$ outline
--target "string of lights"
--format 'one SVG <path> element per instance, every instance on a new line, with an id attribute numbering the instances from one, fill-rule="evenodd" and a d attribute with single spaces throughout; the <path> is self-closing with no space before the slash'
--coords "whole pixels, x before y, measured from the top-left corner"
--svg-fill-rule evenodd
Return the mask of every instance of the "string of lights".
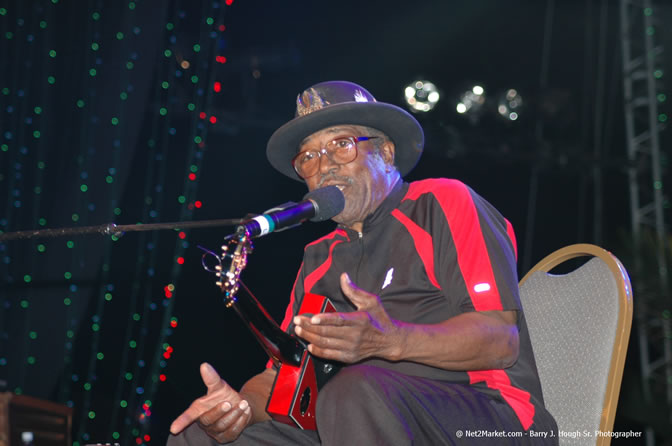
<path id="1" fill-rule="evenodd" d="M 17 3 L 0 9 L 0 48 L 8 60 L 17 61 L 0 78 L 0 188 L 6 196 L 0 196 L 0 232 L 55 226 L 81 226 L 119 219 L 143 222 L 190 221 L 205 204 L 198 197 L 199 176 L 205 159 L 209 129 L 217 123 L 211 98 L 226 88 L 214 77 L 227 59 L 222 41 L 225 13 L 233 0 L 204 2 L 199 7 L 175 0 L 158 7 L 139 0 L 112 5 L 96 0 L 76 6 L 53 0 L 38 4 Z M 74 408 L 74 446 L 92 442 L 151 443 L 153 400 L 169 377 L 166 370 L 174 350 L 169 341 L 179 322 L 172 311 L 189 249 L 189 229 L 163 235 L 153 232 L 89 242 L 77 237 L 20 243 L 0 243 L 0 272 L 5 280 L 0 297 L 0 382 L 7 382 L 8 390 L 58 401 Z M 142 166 L 143 190 L 129 191 L 129 180 L 138 173 L 136 164 Z M 54 376 L 40 382 L 40 367 L 51 367 Z M 191 32 L 196 19 L 199 35 Z M 149 102 L 148 112 L 137 109 Z"/>
<path id="2" fill-rule="evenodd" d="M 80 402 L 79 420 L 79 430 L 75 438 L 80 438 L 87 442 L 92 439 L 90 433 L 95 427 L 97 414 L 103 412 L 103 407 L 94 398 L 98 391 L 97 386 L 105 384 L 97 380 L 99 367 L 107 366 L 105 359 L 107 352 L 101 347 L 101 338 L 111 320 L 105 317 L 107 308 L 105 296 L 115 290 L 115 284 L 110 282 L 110 268 L 101 271 L 101 282 L 95 294 L 95 307 L 92 319 L 86 380 L 87 387 Z M 129 39 L 141 35 L 141 28 L 131 25 L 135 11 L 135 3 L 131 2 L 122 10 L 118 30 L 115 35 L 120 57 L 114 63 L 123 65 L 116 68 L 120 86 L 132 91 L 133 84 L 128 73 L 133 69 L 137 54 L 129 50 Z M 96 100 L 96 84 L 101 81 L 103 72 L 109 69 L 116 70 L 111 64 L 104 64 L 99 52 L 101 35 L 100 25 L 104 13 L 103 4 L 99 1 L 91 15 L 93 23 L 93 32 L 90 55 L 94 57 L 94 67 L 89 70 L 90 79 L 89 102 Z M 111 138 L 111 145 L 108 149 L 112 155 L 108 173 L 116 173 L 120 166 L 120 148 L 123 134 L 127 131 L 125 107 L 127 102 L 123 99 L 109 107 L 113 114 L 109 121 Z M 89 172 L 96 152 L 86 151 L 87 143 L 80 146 L 83 169 L 80 175 L 83 182 L 80 188 L 83 194 L 89 192 L 89 184 L 83 183 L 89 179 Z M 106 188 L 113 205 L 119 201 L 119 189 L 113 175 L 109 175 L 104 183 L 100 182 L 91 185 Z M 108 243 L 104 246 L 103 265 L 109 264 L 113 244 Z M 101 119 L 91 123 L 98 125 L 108 125 Z M 108 207 L 108 216 L 116 210 Z M 112 237 L 113 243 L 119 239 Z"/>

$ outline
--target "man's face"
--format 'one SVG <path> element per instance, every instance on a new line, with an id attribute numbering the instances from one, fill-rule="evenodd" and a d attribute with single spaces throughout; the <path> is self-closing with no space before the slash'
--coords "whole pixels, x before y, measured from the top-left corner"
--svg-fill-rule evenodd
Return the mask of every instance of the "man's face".
<path id="1" fill-rule="evenodd" d="M 334 163 L 323 153 L 320 159 L 320 168 L 317 174 L 305 180 L 309 189 L 313 190 L 331 185 L 336 185 L 341 189 L 345 197 L 345 209 L 332 220 L 350 227 L 357 226 L 361 231 L 360 223 L 370 214 L 374 211 L 387 195 L 389 183 L 389 169 L 394 163 L 394 145 L 390 142 L 386 142 L 377 154 L 372 140 L 362 141 L 357 144 L 358 153 L 356 158 L 348 164 L 339 165 Z M 351 125 L 340 125 L 327 128 L 312 134 L 303 141 L 299 151 L 314 150 L 320 150 L 329 142 L 337 138 L 352 136 L 359 137 L 370 136 L 363 127 Z"/>

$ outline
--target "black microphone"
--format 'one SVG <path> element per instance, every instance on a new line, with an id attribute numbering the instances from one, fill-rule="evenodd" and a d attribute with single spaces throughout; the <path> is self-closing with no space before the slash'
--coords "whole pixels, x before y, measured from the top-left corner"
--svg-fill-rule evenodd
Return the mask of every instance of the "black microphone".
<path id="1" fill-rule="evenodd" d="M 280 210 L 268 212 L 248 220 L 237 227 L 237 232 L 247 232 L 250 237 L 258 237 L 296 225 L 308 219 L 315 222 L 327 220 L 339 214 L 344 209 L 345 201 L 343 193 L 335 186 L 328 186 L 310 192 L 304 196 L 303 201 Z"/>

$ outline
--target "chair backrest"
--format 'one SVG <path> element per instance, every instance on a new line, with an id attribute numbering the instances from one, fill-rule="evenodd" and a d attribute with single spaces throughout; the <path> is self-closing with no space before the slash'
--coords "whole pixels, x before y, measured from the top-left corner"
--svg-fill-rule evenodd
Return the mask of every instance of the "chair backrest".
<path id="1" fill-rule="evenodd" d="M 546 406 L 558 423 L 561 444 L 610 444 L 611 437 L 595 435 L 596 431 L 608 433 L 612 431 L 632 321 L 632 289 L 626 270 L 617 258 L 607 251 L 594 245 L 578 244 L 560 249 L 540 261 L 520 282 L 520 293 Z M 570 259 L 583 256 L 593 257 L 589 261 L 567 274 L 550 274 L 549 270 Z"/>

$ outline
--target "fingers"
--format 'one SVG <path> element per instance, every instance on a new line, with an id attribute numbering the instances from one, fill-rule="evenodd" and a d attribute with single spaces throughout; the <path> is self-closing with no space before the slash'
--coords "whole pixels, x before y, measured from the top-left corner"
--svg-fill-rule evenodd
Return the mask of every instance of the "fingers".
<path id="1" fill-rule="evenodd" d="M 332 359 L 347 363 L 351 363 L 378 353 L 380 343 L 379 338 L 384 335 L 384 326 L 389 324 L 390 320 L 378 296 L 367 292 L 359 288 L 352 282 L 346 272 L 340 276 L 340 282 L 343 293 L 356 307 L 357 311 L 346 313 L 322 313 L 312 316 L 308 315 L 296 316 L 293 320 L 295 327 L 295 333 L 308 343 L 308 349 L 310 353 L 325 359 Z"/>
<path id="2" fill-rule="evenodd" d="M 332 312 L 330 313 L 320 313 L 309 318 L 305 316 L 295 316 L 293 320 L 294 325 L 301 327 L 324 325 L 340 326 L 347 325 L 351 325 L 352 321 L 351 313 L 338 313 Z"/>
<path id="3" fill-rule="evenodd" d="M 347 337 L 348 333 L 343 333 L 343 330 L 336 330 L 332 327 L 326 327 L 311 325 L 305 326 L 295 326 L 295 333 L 309 343 L 313 343 L 326 344 L 331 342 L 332 344 L 340 338 Z"/>
<path id="4" fill-rule="evenodd" d="M 201 376 L 203 381 L 207 388 L 207 393 L 209 394 L 227 385 L 220 377 L 213 367 L 209 363 L 205 363 L 201 364 L 200 369 Z"/>
<path id="5" fill-rule="evenodd" d="M 363 320 L 345 320 L 349 325 L 342 326 L 326 325 L 316 325 L 306 320 L 302 321 L 301 325 L 296 325 L 295 330 L 296 334 L 305 340 L 308 344 L 308 351 L 312 354 L 325 359 L 331 359 L 349 363 L 360 357 L 360 353 L 359 348 L 361 344 L 361 327 L 363 327 L 365 318 L 368 319 L 364 313 L 356 313 L 357 319 Z M 358 324 L 360 328 L 355 328 Z"/>
<path id="6" fill-rule="evenodd" d="M 340 282 L 341 288 L 346 297 L 356 306 L 357 310 L 364 311 L 377 305 L 379 301 L 378 296 L 369 293 L 357 287 L 351 280 L 347 273 L 342 273 L 340 277 Z"/>
<path id="7" fill-rule="evenodd" d="M 310 335 L 326 337 L 343 338 L 349 338 L 355 335 L 351 329 L 362 328 L 371 321 L 367 313 L 361 312 L 353 313 L 327 313 L 314 316 L 310 319 L 296 316 L 293 321 L 295 326 L 295 333 L 299 336 L 307 340 Z"/>
<path id="8" fill-rule="evenodd" d="M 232 415 L 236 414 L 236 409 L 227 401 L 217 405 L 200 416 L 198 422 L 204 427 L 208 428 L 214 426 L 218 423 L 229 421 L 229 425 L 232 420 Z"/>
<path id="9" fill-rule="evenodd" d="M 308 347 L 310 352 L 313 353 L 312 348 L 327 348 L 335 350 L 344 351 L 351 349 L 358 344 L 356 337 L 351 335 L 338 337 L 334 336 L 324 336 L 317 334 L 304 331 L 303 334 L 303 338 L 309 343 Z"/>
<path id="10" fill-rule="evenodd" d="M 327 348 L 323 348 L 319 347 L 314 344 L 310 344 L 308 347 L 309 352 L 313 355 L 322 358 L 326 360 L 331 360 L 349 364 L 361 359 L 352 352 L 348 350 L 344 350 Z"/>
<path id="11" fill-rule="evenodd" d="M 245 427 L 248 425 L 251 418 L 251 410 L 247 401 L 243 400 L 240 403 L 233 407 L 227 402 L 219 404 L 208 411 L 199 417 L 198 422 L 203 430 L 220 443 L 232 441 L 237 438 Z"/>
<path id="12" fill-rule="evenodd" d="M 347 273 L 342 273 L 340 277 L 340 282 L 341 288 L 344 294 L 349 298 L 351 298 L 351 295 L 355 294 L 360 290 L 352 281 Z M 359 307 L 354 300 L 353 303 Z M 355 301 L 357 298 L 355 295 Z"/>
<path id="13" fill-rule="evenodd" d="M 228 439 L 236 438 L 248 423 L 251 417 L 251 410 L 246 400 L 241 400 L 234 406 L 228 401 L 220 402 L 214 405 L 207 405 L 203 398 L 197 400 L 170 425 L 170 433 L 177 434 L 196 421 L 212 436 L 220 441 L 217 435 L 235 433 L 236 436 Z"/>
<path id="14" fill-rule="evenodd" d="M 174 420 L 170 427 L 170 432 L 173 434 L 177 434 L 179 433 L 195 421 L 199 417 L 203 410 L 199 407 L 198 400 L 195 400 L 190 406 L 190 407 Z"/>
<path id="15" fill-rule="evenodd" d="M 233 404 L 237 404 L 240 400 L 239 395 L 223 380 L 219 376 L 212 366 L 207 363 L 202 363 L 200 369 L 201 376 L 207 388 L 207 394 L 193 402 L 190 407 L 174 420 L 170 428 L 171 433 L 175 434 L 179 433 L 214 407 L 219 406 L 226 405 L 230 408 Z"/>

